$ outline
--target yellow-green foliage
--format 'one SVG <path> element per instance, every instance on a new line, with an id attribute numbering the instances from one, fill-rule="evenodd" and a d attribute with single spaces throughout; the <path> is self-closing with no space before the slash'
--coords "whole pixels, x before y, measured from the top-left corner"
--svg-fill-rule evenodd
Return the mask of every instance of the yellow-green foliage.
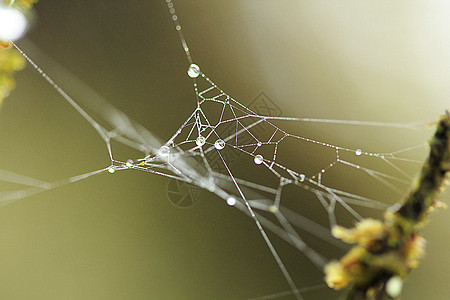
<path id="1" fill-rule="evenodd" d="M 23 57 L 14 49 L 10 47 L 6 47 L 7 43 L 1 43 L 1 45 L 5 45 L 5 47 L 0 47 L 0 104 L 10 93 L 15 87 L 15 82 L 13 78 L 14 71 L 22 70 L 25 66 L 25 62 Z"/>
<path id="2" fill-rule="evenodd" d="M 450 112 L 447 111 L 438 123 L 436 131 L 430 142 L 430 153 L 423 167 L 419 178 L 402 204 L 390 208 L 384 215 L 384 220 L 363 219 L 353 228 L 348 229 L 338 226 L 333 227 L 332 233 L 335 237 L 355 246 L 338 261 L 333 261 L 325 266 L 325 280 L 329 286 L 335 289 L 341 289 L 351 285 L 351 289 L 347 295 L 346 300 L 367 299 L 398 299 L 401 291 L 401 283 L 411 270 L 417 267 L 420 259 L 424 252 L 425 240 L 417 233 L 427 219 L 429 213 L 437 206 L 442 206 L 437 200 L 437 196 L 447 184 L 446 178 L 450 171 Z"/>
<path id="3" fill-rule="evenodd" d="M 14 72 L 21 70 L 25 67 L 25 61 L 23 57 L 12 47 L 12 43 L 8 41 L 0 41 L 0 106 L 3 101 L 11 92 L 16 86 L 13 76 Z M 6 3 L 17 8 L 21 10 L 28 10 L 39 0 L 6 0 Z"/>
<path id="4" fill-rule="evenodd" d="M 38 2 L 38 0 L 6 0 L 6 3 L 13 5 L 21 6 L 22 7 L 26 9 L 30 9 L 34 4 Z"/>

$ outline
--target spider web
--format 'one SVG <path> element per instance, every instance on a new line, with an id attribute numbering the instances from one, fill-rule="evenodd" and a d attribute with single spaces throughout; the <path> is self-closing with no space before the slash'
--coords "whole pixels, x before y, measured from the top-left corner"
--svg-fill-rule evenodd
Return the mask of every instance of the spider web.
<path id="1" fill-rule="evenodd" d="M 364 126 L 397 130 L 418 130 L 420 124 L 408 124 L 267 116 L 259 114 L 232 97 L 205 75 L 193 61 L 172 3 L 166 1 L 188 61 L 191 65 L 188 73 L 192 80 L 197 102 L 196 108 L 174 134 L 166 141 L 161 143 L 153 134 L 107 102 L 99 98 L 83 103 L 71 97 L 26 54 L 16 47 L 28 61 L 40 74 L 94 129 L 104 142 L 110 158 L 111 164 L 101 169 L 54 182 L 46 182 L 3 170 L 0 174 L 2 180 L 27 185 L 31 188 L 0 193 L 1 206 L 29 196 L 82 180 L 98 174 L 134 170 L 159 175 L 197 186 L 208 191 L 249 216 L 254 222 L 290 288 L 287 294 L 293 294 L 299 299 L 303 298 L 299 288 L 289 272 L 267 232 L 272 232 L 306 256 L 320 271 L 329 259 L 312 248 L 303 238 L 301 232 L 305 231 L 325 241 L 333 247 L 346 248 L 330 236 L 329 229 L 348 217 L 357 220 L 363 218 L 359 211 L 365 208 L 384 210 L 389 204 L 365 195 L 345 190 L 335 180 L 333 172 L 337 170 L 367 177 L 393 192 L 399 199 L 412 179 L 401 167 L 401 163 L 417 164 L 421 162 L 408 157 L 408 153 L 422 147 L 415 145 L 391 152 L 375 152 L 362 148 L 355 148 L 288 131 L 282 128 L 287 123 L 294 123 L 300 127 L 304 124 L 323 124 L 333 126 Z M 310 201 L 321 207 L 326 221 L 322 225 L 303 216 L 301 205 Z M 141 152 L 143 156 L 121 159 L 114 153 L 114 143 L 119 143 Z M 289 159 L 293 151 L 308 154 L 318 154 L 320 159 L 306 162 Z M 229 164 L 230 158 L 236 159 L 240 164 Z M 285 294 L 277 294 L 272 297 L 279 297 Z"/>

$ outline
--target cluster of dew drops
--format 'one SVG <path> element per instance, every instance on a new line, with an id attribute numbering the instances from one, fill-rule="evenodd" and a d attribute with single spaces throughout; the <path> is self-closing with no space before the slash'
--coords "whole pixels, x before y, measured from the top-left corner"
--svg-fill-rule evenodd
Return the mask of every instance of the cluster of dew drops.
<path id="1" fill-rule="evenodd" d="M 201 73 L 199 65 L 194 64 L 190 64 L 187 72 L 188 76 L 194 79 L 198 77 Z M 164 145 L 159 148 L 158 155 L 161 157 L 167 157 L 170 153 L 170 147 Z M 218 150 L 224 149 L 226 145 L 225 141 L 221 139 L 217 139 L 214 144 L 214 147 Z M 196 139 L 196 145 L 201 148 L 206 142 L 206 138 L 200 134 Z M 261 154 L 257 154 L 254 158 L 254 164 L 260 165 L 264 162 L 264 158 Z M 230 196 L 226 201 L 228 205 L 233 206 L 235 205 L 237 201 L 235 197 Z M 133 166 L 134 162 L 130 158 L 125 165 L 129 168 Z M 360 156 L 363 153 L 361 149 L 356 149 L 355 154 L 356 156 Z M 115 168 L 111 167 L 108 170 L 109 173 L 115 173 Z M 302 181 L 305 179 L 305 175 L 301 174 L 300 180 Z M 261 146 L 263 144 L 260 142 L 258 142 L 258 146 Z"/>
<path id="2" fill-rule="evenodd" d="M 201 74 L 199 66 L 195 64 L 191 64 L 187 72 L 188 76 L 192 78 L 196 78 Z M 219 139 L 214 143 L 214 147 L 218 150 L 220 150 L 224 149 L 225 145 L 225 141 L 221 140 L 223 139 Z M 200 135 L 201 136 L 197 137 L 196 142 L 197 146 L 202 147 L 206 142 L 206 138 Z M 263 155 L 259 154 L 254 157 L 254 163 L 258 165 L 262 164 L 264 160 Z M 261 146 L 261 143 L 259 141 L 258 146 Z"/>

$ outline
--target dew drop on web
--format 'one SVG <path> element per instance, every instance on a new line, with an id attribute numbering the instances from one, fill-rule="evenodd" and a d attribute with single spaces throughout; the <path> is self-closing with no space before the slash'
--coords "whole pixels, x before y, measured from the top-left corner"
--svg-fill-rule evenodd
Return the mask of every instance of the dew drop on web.
<path id="1" fill-rule="evenodd" d="M 255 164 L 259 165 L 263 163 L 263 156 L 259 154 L 255 156 L 254 161 Z"/>
<path id="2" fill-rule="evenodd" d="M 206 142 L 206 138 L 202 136 L 198 136 L 200 137 L 197 137 L 196 142 L 197 146 L 202 147 Z"/>
<path id="3" fill-rule="evenodd" d="M 187 72 L 188 76 L 192 78 L 197 78 L 200 74 L 200 70 L 199 66 L 195 64 L 191 64 L 189 67 L 189 68 Z"/>
<path id="4" fill-rule="evenodd" d="M 214 145 L 217 150 L 221 150 L 224 149 L 225 145 L 225 142 L 223 140 L 219 139 L 215 142 L 215 144 Z"/>

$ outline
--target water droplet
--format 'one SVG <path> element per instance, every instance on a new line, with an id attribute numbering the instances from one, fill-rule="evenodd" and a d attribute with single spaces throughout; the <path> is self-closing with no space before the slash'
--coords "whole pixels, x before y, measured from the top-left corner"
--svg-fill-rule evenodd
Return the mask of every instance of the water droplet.
<path id="1" fill-rule="evenodd" d="M 202 136 L 198 136 L 196 140 L 196 142 L 197 146 L 198 146 L 202 147 L 205 143 L 206 142 L 206 138 Z"/>
<path id="2" fill-rule="evenodd" d="M 259 165 L 263 163 L 263 156 L 259 154 L 255 156 L 254 159 L 254 163 L 258 165 Z"/>
<path id="3" fill-rule="evenodd" d="M 197 78 L 200 74 L 200 70 L 199 66 L 195 64 L 191 64 L 189 67 L 188 71 L 187 72 L 189 77 L 193 78 Z"/>
<path id="4" fill-rule="evenodd" d="M 130 168 L 131 167 L 132 167 L 134 163 L 133 160 L 129 159 L 128 161 L 127 159 L 126 166 Z"/>
<path id="5" fill-rule="evenodd" d="M 395 276 L 388 280 L 388 281 L 386 285 L 386 291 L 391 297 L 395 298 L 399 297 L 402 291 L 403 284 L 403 280 L 398 276 Z"/>
<path id="6" fill-rule="evenodd" d="M 362 154 L 362 150 L 361 149 L 357 149 L 355 152 L 356 157 L 357 156 L 360 156 Z"/>
<path id="7" fill-rule="evenodd" d="M 111 166 L 108 170 L 109 173 L 113 174 L 115 171 L 116 170 L 112 167 Z"/>
<path id="8" fill-rule="evenodd" d="M 260 143 L 259 141 L 257 144 L 258 147 L 261 147 L 262 145 L 261 141 Z"/>
<path id="9" fill-rule="evenodd" d="M 302 182 L 304 181 L 306 177 L 305 174 L 300 174 L 299 177 L 299 181 Z"/>
<path id="10" fill-rule="evenodd" d="M 177 31 L 181 30 L 181 26 L 179 25 L 177 25 L 176 28 Z"/>
<path id="11" fill-rule="evenodd" d="M 218 139 L 215 143 L 214 145 L 217 150 L 221 150 L 224 149 L 225 145 L 225 143 L 222 139 Z"/>
<path id="12" fill-rule="evenodd" d="M 162 146 L 159 150 L 158 152 L 160 156 L 166 156 L 170 154 L 170 148 L 166 146 Z"/>
<path id="13" fill-rule="evenodd" d="M 27 28 L 28 24 L 27 20 L 25 15 L 17 9 L 12 8 L 5 5 L 0 5 L 0 18 L 1 22 L 0 31 L 0 40 L 6 41 L 10 40 L 14 41 L 20 39 L 24 34 Z"/>
<path id="14" fill-rule="evenodd" d="M 228 205 L 230 206 L 234 206 L 236 204 L 237 200 L 233 197 L 230 197 L 226 200 Z"/>

